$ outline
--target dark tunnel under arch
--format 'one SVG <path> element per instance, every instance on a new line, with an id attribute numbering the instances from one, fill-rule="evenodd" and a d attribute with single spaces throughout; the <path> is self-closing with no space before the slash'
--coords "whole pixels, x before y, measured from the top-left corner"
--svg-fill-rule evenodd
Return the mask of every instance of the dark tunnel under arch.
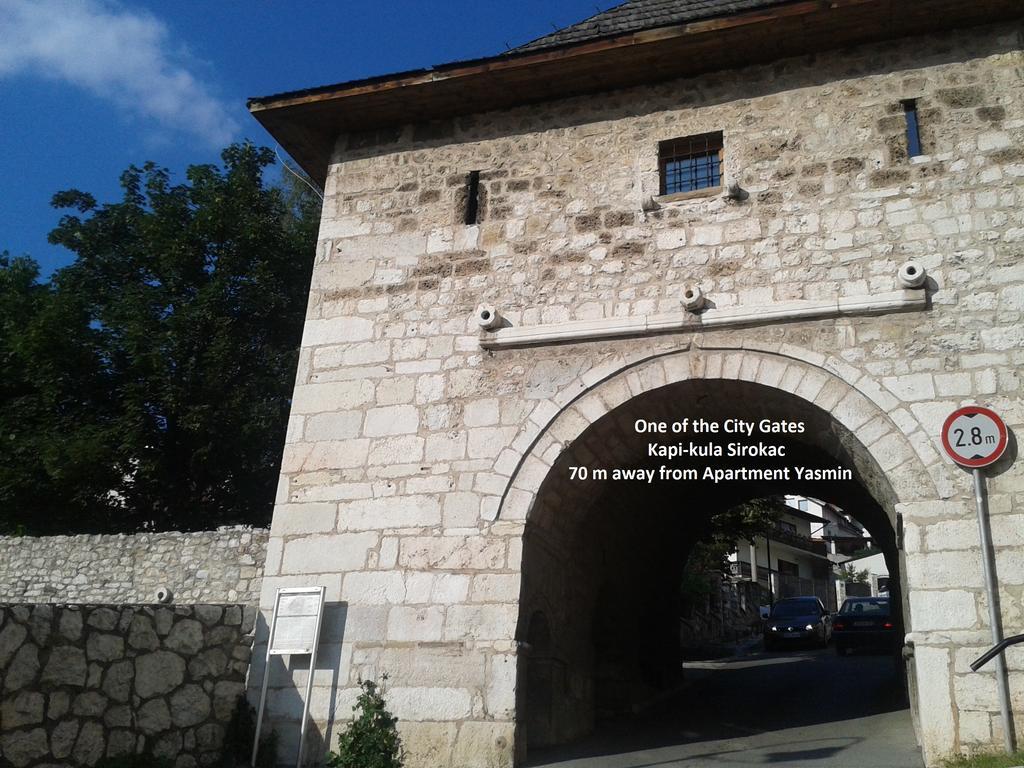
<path id="1" fill-rule="evenodd" d="M 676 619 L 670 610 L 682 568 L 710 513 L 759 497 L 795 493 L 825 500 L 848 512 L 869 530 L 888 561 L 893 602 L 902 608 L 904 591 L 899 552 L 897 496 L 888 477 L 866 446 L 828 411 L 784 390 L 742 380 L 695 378 L 664 385 L 630 398 L 591 424 L 561 452 L 537 491 L 526 522 L 518 639 L 527 643 L 520 675 L 521 692 L 517 702 L 518 754 L 523 758 L 527 748 L 569 742 L 591 732 L 602 713 L 633 708 L 674 684 L 679 664 Z M 722 422 L 725 418 L 803 422 L 804 433 L 754 436 L 752 440 L 787 446 L 787 458 L 746 462 L 751 466 L 777 466 L 781 463 L 824 468 L 850 468 L 852 479 L 827 481 L 775 480 L 716 484 L 684 481 L 653 484 L 570 479 L 569 466 L 655 468 L 667 461 L 645 455 L 651 435 L 637 435 L 632 426 L 637 419 L 672 422 L 684 417 Z M 542 617 L 547 634 L 543 660 L 531 655 L 529 642 L 537 617 Z M 677 467 L 701 466 L 706 462 L 738 466 L 740 461 L 703 459 L 672 462 Z M 676 441 L 680 436 L 658 435 L 658 441 Z M 719 444 L 735 439 L 715 435 Z"/>

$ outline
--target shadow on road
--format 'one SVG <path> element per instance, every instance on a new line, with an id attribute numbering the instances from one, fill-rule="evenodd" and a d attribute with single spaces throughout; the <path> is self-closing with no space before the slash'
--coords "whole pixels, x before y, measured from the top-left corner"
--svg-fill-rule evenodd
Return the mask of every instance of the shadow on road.
<path id="1" fill-rule="evenodd" d="M 653 710 L 631 718 L 601 724 L 593 736 L 576 744 L 531 752 L 527 766 L 587 766 L 591 768 L 651 768 L 657 766 L 717 764 L 740 765 L 810 766 L 821 765 L 921 766 L 906 698 L 906 694 L 891 656 L 869 655 L 838 657 L 829 649 L 752 655 L 710 661 L 688 662 L 684 664 L 686 683 L 674 699 Z"/>

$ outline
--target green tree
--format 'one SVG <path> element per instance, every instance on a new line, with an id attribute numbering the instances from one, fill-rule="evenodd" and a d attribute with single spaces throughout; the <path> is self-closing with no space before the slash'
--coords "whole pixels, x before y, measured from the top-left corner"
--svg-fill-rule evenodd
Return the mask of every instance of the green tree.
<path id="1" fill-rule="evenodd" d="M 852 583 L 866 583 L 869 581 L 870 573 L 867 569 L 858 570 L 852 565 L 847 563 L 839 566 L 837 570 L 837 576 L 839 580 Z"/>
<path id="2" fill-rule="evenodd" d="M 83 512 L 96 517 L 98 528 L 112 523 L 108 513 L 117 505 L 109 493 L 119 480 L 116 452 L 117 438 L 109 395 L 111 381 L 103 363 L 100 334 L 91 326 L 87 310 L 76 297 L 57 290 L 53 285 L 39 282 L 39 267 L 30 257 L 13 258 L 6 252 L 0 254 L 0 397 L 0 533 L 51 532 L 74 529 Z"/>
<path id="3" fill-rule="evenodd" d="M 737 543 L 742 542 L 752 543 L 755 538 L 769 533 L 775 526 L 785 506 L 783 500 L 775 497 L 753 499 L 738 505 L 712 514 L 706 519 L 705 526 L 690 553 L 687 564 L 687 569 L 698 574 L 713 570 L 720 570 L 723 574 L 728 572 L 727 556 L 735 550 Z"/>
<path id="4" fill-rule="evenodd" d="M 11 304 L 26 303 L 44 316 L 62 312 L 74 334 L 62 341 L 57 319 L 41 325 L 36 346 L 81 347 L 48 354 L 54 368 L 50 379 L 73 383 L 85 375 L 84 403 L 58 407 L 52 384 L 30 368 L 20 377 L 29 391 L 23 398 L 37 410 L 25 423 L 38 434 L 35 446 L 21 434 L 15 440 L 26 459 L 0 477 L 0 499 L 18 499 L 0 511 L 0 520 L 7 529 L 22 525 L 30 532 L 87 532 L 209 528 L 224 524 L 268 522 L 271 513 L 313 260 L 319 204 L 315 196 L 265 184 L 264 172 L 274 161 L 273 151 L 244 144 L 231 146 L 222 153 L 222 166 L 190 166 L 184 183 L 172 184 L 169 172 L 152 164 L 130 168 L 122 175 L 123 200 L 101 205 L 89 194 L 72 189 L 54 196 L 54 206 L 68 210 L 49 239 L 73 251 L 77 258 L 45 287 L 27 279 L 24 266 L 7 265 Z M 44 505 L 32 499 L 31 457 L 52 455 L 51 465 L 90 472 L 86 482 L 51 483 L 43 495 L 54 502 Z M 7 323 L 15 324 L 4 347 L 23 345 L 16 308 L 0 308 Z M 27 408 L 4 392 L 0 425 L 6 425 Z M 61 429 L 74 411 L 83 426 L 69 434 Z M 61 450 L 69 435 L 81 437 Z M 53 515 L 54 504 L 63 502 L 61 514 Z"/>
<path id="5" fill-rule="evenodd" d="M 757 537 L 769 533 L 775 526 L 784 508 L 784 501 L 776 497 L 754 499 L 724 510 L 709 515 L 686 553 L 686 561 L 680 582 L 680 593 L 683 603 L 684 612 L 688 612 L 691 606 L 701 604 L 712 589 L 707 577 L 709 573 L 717 572 L 724 577 L 729 571 L 728 555 L 734 551 L 739 542 L 751 542 Z"/>

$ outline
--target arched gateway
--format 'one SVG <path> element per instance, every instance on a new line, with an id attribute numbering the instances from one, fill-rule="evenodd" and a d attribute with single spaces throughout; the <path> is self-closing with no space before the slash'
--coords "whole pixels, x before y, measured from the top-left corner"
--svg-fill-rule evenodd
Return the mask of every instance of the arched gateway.
<path id="1" fill-rule="evenodd" d="M 933 767 L 951 753 L 992 748 L 1003 742 L 994 671 L 967 666 L 990 642 L 990 628 L 970 475 L 942 456 L 939 432 L 947 414 L 976 402 L 999 411 L 1013 431 L 1024 425 L 1024 212 L 1020 2 L 919 0 L 897 13 L 887 0 L 819 2 L 635 0 L 594 19 L 490 59 L 253 100 L 249 109 L 324 190 L 323 214 L 261 597 L 264 624 L 279 587 L 324 585 L 328 604 L 312 687 L 309 755 L 324 755 L 349 717 L 360 679 L 388 676 L 387 699 L 400 722 L 409 768 L 508 768 L 534 746 L 575 740 L 606 716 L 638 709 L 674 690 L 681 671 L 675 612 L 680 570 L 710 518 L 747 500 L 788 493 L 832 502 L 866 526 L 886 556 L 893 599 L 902 609 L 905 669 L 916 725 L 904 738 Z M 1000 613 L 1007 632 L 1024 631 L 1024 468 L 1010 456 L 988 474 Z M 299 657 L 271 668 L 266 723 L 280 734 L 282 764 L 293 756 L 308 671 Z M 647 425 L 685 420 L 754 425 L 729 437 L 651 432 Z M 667 450 L 689 440 L 758 452 L 760 442 L 786 449 L 784 459 Z M 1017 729 L 1024 727 L 1024 656 L 1007 659 Z M 254 648 L 250 690 L 259 690 L 266 637 Z M 786 466 L 790 477 L 737 471 Z"/>
<path id="2" fill-rule="evenodd" d="M 498 515 L 501 519 L 525 519 L 556 461 L 563 460 L 567 448 L 611 414 L 621 434 L 635 432 L 629 418 L 655 420 L 658 415 L 668 421 L 698 413 L 733 412 L 748 408 L 769 418 L 790 415 L 796 420 L 824 412 L 828 422 L 802 434 L 838 462 L 846 459 L 846 466 L 855 467 L 857 479 L 885 513 L 891 526 L 896 525 L 899 504 L 942 498 L 932 475 L 941 476 L 944 463 L 928 443 L 927 433 L 910 411 L 898 415 L 902 426 L 896 425 L 892 413 L 900 402 L 869 375 L 838 359 L 789 345 L 758 344 L 753 347 L 701 347 L 635 359 L 616 358 L 566 384 L 555 396 L 539 401 L 515 441 L 528 446 L 501 497 Z M 668 398 L 674 385 L 703 381 L 718 383 L 697 394 L 697 387 L 690 387 L 690 400 L 684 397 L 659 403 L 655 408 L 635 402 L 635 397 L 656 402 L 659 389 Z M 750 396 L 732 400 L 726 381 L 750 384 Z M 788 402 L 772 411 L 771 395 Z M 608 455 L 610 462 L 623 457 Z M 500 462 L 493 469 L 501 473 Z"/>
<path id="3" fill-rule="evenodd" d="M 835 359 L 817 356 L 805 349 L 770 350 L 766 344 L 762 349 L 702 348 L 641 358 L 595 378 L 572 381 L 535 410 L 551 414 L 549 421 L 523 429 L 532 442 L 506 488 L 498 519 L 525 520 L 518 635 L 521 639 L 517 707 L 519 751 L 571 741 L 592 732 L 598 715 L 633 710 L 678 685 L 681 673 L 674 596 L 690 548 L 705 533 L 708 514 L 776 493 L 800 493 L 827 499 L 858 515 L 888 559 L 892 600 L 907 608 L 905 596 L 929 585 L 907 583 L 901 542 L 905 511 L 913 516 L 914 504 L 942 502 L 926 465 L 939 463 L 935 453 L 920 455 L 913 445 L 925 435 L 912 416 L 897 427 L 889 413 L 895 403 L 870 377 Z M 702 461 L 675 463 L 649 453 L 650 439 L 638 422 L 671 423 L 680 419 L 800 425 L 800 432 L 770 441 L 787 449 L 787 477 L 744 481 L 674 480 Z M 592 479 L 613 468 L 648 469 L 651 481 Z M 747 462 L 722 460 L 715 467 L 725 474 Z M 925 710 L 923 727 L 941 732 L 943 721 L 931 722 Z M 913 611 L 906 615 L 905 630 L 913 630 Z"/>

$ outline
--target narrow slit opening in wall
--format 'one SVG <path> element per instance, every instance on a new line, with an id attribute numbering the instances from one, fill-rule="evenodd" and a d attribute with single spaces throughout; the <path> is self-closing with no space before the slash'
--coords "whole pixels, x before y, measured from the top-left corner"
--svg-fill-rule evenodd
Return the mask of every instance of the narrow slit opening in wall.
<path id="1" fill-rule="evenodd" d="M 915 99 L 902 100 L 906 122 L 907 147 L 908 157 L 915 157 L 924 154 L 922 148 L 920 137 L 917 104 Z"/>
<path id="2" fill-rule="evenodd" d="M 467 180 L 467 191 L 465 215 L 465 225 L 473 225 L 478 223 L 479 203 L 479 190 L 480 170 L 474 170 L 469 173 Z"/>

